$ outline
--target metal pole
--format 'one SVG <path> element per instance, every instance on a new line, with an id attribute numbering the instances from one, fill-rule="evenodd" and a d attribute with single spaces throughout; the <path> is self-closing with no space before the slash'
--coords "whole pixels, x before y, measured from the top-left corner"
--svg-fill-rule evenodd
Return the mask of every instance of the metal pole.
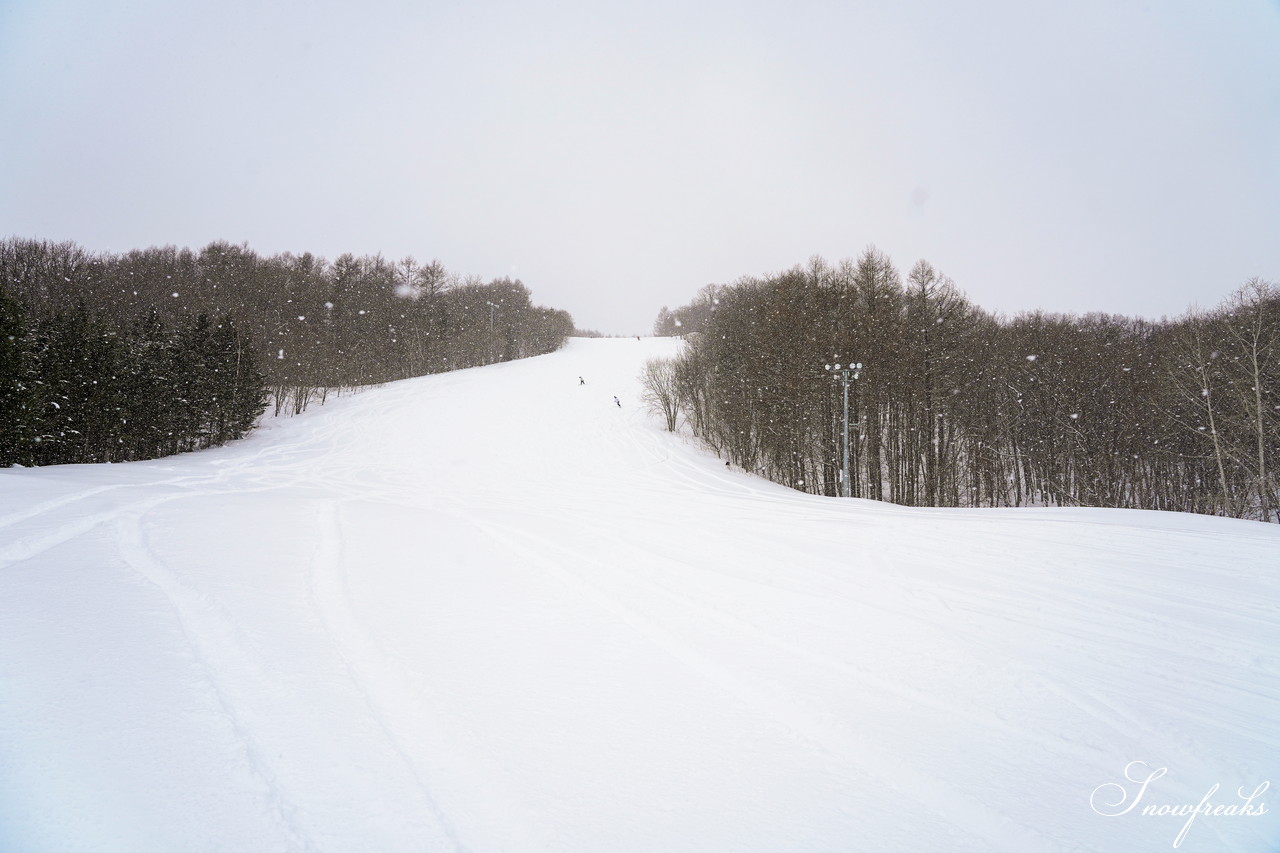
<path id="1" fill-rule="evenodd" d="M 843 389 L 843 427 L 842 496 L 851 498 L 850 465 L 849 426 L 849 370 L 842 371 Z"/>
<path id="2" fill-rule="evenodd" d="M 849 397 L 849 384 L 851 379 L 857 379 L 862 368 L 862 363 L 845 364 L 838 363 L 825 365 L 826 371 L 835 371 L 830 374 L 834 379 L 838 373 L 843 385 L 843 423 L 842 466 L 840 474 L 841 484 L 840 493 L 842 497 L 852 497 L 852 487 L 850 475 Z M 834 357 L 839 358 L 838 354 Z"/>

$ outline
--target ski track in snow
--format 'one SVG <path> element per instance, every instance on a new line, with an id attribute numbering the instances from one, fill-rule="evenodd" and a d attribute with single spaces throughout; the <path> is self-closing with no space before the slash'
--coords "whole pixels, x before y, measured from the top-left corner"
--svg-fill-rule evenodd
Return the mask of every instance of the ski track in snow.
<path id="1" fill-rule="evenodd" d="M 413 823 L 409 834 L 421 839 L 426 850 L 465 850 L 432 797 L 422 769 L 415 761 L 382 707 L 390 703 L 408 718 L 422 719 L 426 709 L 404 690 L 405 676 L 369 636 L 351 612 L 342 561 L 340 505 L 326 500 L 317 516 L 314 535 L 317 543 L 311 581 L 314 602 L 350 678 L 357 688 L 378 729 L 413 778 L 418 799 L 424 807 L 421 813 L 409 816 Z"/>
<path id="2" fill-rule="evenodd" d="M 216 604 L 183 584 L 156 556 L 148 544 L 141 511 L 125 511 L 116 516 L 116 531 L 120 552 L 127 565 L 160 590 L 172 604 L 192 652 L 200 663 L 217 699 L 222 713 L 241 744 L 244 760 L 253 779 L 248 784 L 260 789 L 269 811 L 286 833 L 295 849 L 310 851 L 317 849 L 305 827 L 295 817 L 296 809 L 277 778 L 270 759 L 259 742 L 242 700 L 235 698 L 228 676 L 254 672 L 257 668 L 252 656 L 243 647 L 237 626 Z"/>
<path id="3" fill-rule="evenodd" d="M 1012 832 L 1008 820 L 925 774 L 906 768 L 865 739 L 851 738 L 848 733 L 823 724 L 805 709 L 781 697 L 770 695 L 701 653 L 614 596 L 610 596 L 580 574 L 565 569 L 562 562 L 541 555 L 563 551 L 545 540 L 524 544 L 491 525 L 477 525 L 481 530 L 510 549 L 523 563 L 534 565 L 637 632 L 693 673 L 774 719 L 809 748 L 823 754 L 838 753 L 839 757 L 880 778 L 883 782 L 896 785 L 922 805 L 944 802 L 960 806 L 957 823 L 966 831 L 985 840 L 993 851 L 1048 851 L 1054 848 L 1030 828 L 1017 826 Z"/>
<path id="4" fill-rule="evenodd" d="M 169 850 L 164 838 L 190 838 L 189 850 L 301 850 L 818 851 L 822 850 L 1129 851 L 1168 849 L 1184 820 L 1094 814 L 1088 795 L 1136 759 L 1170 769 L 1151 803 L 1194 803 L 1215 782 L 1226 793 L 1275 778 L 1280 762 L 1280 535 L 1274 526 L 1174 514 L 1094 510 L 923 510 L 803 495 L 724 466 L 644 412 L 636 378 L 646 357 L 675 353 L 678 341 L 578 340 L 551 356 L 391 384 L 267 426 L 229 447 L 147 463 L 0 471 L 0 708 L 0 763 L 0 850 Z M 1265 817 L 1197 818 L 1182 851 L 1274 851 L 1280 808 Z M 121 746 L 140 725 L 157 731 L 152 753 Z M 86 779 L 116 778 L 109 798 L 77 779 L 77 765 Z M 66 594 L 87 583 L 93 599 Z"/>

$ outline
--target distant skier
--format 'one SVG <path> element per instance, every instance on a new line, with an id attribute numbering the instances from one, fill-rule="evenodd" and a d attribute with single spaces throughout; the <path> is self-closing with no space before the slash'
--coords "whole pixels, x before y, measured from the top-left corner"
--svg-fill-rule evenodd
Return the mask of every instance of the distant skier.
<path id="1" fill-rule="evenodd" d="M 579 378 L 579 382 L 580 386 L 585 385 L 585 381 L 581 375 Z"/>
<path id="2" fill-rule="evenodd" d="M 615 403 L 619 408 L 621 407 L 621 403 L 618 397 L 614 396 L 613 400 Z"/>

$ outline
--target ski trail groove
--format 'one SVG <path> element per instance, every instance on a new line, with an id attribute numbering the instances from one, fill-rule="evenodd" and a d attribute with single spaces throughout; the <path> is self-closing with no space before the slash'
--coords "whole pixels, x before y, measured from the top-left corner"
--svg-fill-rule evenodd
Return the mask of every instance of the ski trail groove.
<path id="1" fill-rule="evenodd" d="M 79 518 L 61 525 L 47 533 L 30 536 L 16 540 L 0 548 L 0 569 L 32 558 L 131 513 L 143 513 L 178 496 L 169 495 L 136 502 Z"/>
<path id="2" fill-rule="evenodd" d="M 127 565 L 161 591 L 173 607 L 180 629 L 216 700 L 224 718 L 241 746 L 241 755 L 247 766 L 250 785 L 258 789 L 274 821 L 290 840 L 294 850 L 317 851 L 314 841 L 295 816 L 298 811 L 277 777 L 268 754 L 253 733 L 254 727 L 248 720 L 224 674 L 245 670 L 251 663 L 232 653 L 236 644 L 233 631 L 202 596 L 182 583 L 151 550 L 144 527 L 145 511 L 132 508 L 119 514 L 115 520 L 116 536 L 120 555 Z"/>
<path id="3" fill-rule="evenodd" d="M 838 756 L 843 763 L 875 777 L 927 807 L 937 803 L 956 804 L 945 816 L 954 826 L 989 844 L 989 849 L 1006 853 L 1055 853 L 1061 848 L 1032 827 L 1022 825 L 957 791 L 927 773 L 906 766 L 901 760 L 882 752 L 869 741 L 830 726 L 787 698 L 769 694 L 679 639 L 667 629 L 627 605 L 616 601 L 577 573 L 561 566 L 497 525 L 467 517 L 467 521 L 529 565 L 578 593 L 675 659 L 681 665 L 777 723 L 794 738 L 822 756 Z"/>
<path id="4" fill-rule="evenodd" d="M 467 850 L 432 795 L 425 774 L 389 721 L 384 707 L 390 706 L 407 719 L 422 719 L 425 715 L 420 703 L 404 688 L 405 676 L 360 625 L 350 607 L 350 596 L 342 569 L 341 509 L 336 501 L 323 501 L 316 516 L 316 546 L 310 579 L 313 604 L 337 652 L 348 677 L 360 695 L 370 717 L 413 780 L 425 809 L 418 819 L 417 836 L 427 839 L 426 849 L 432 851 L 447 849 L 462 853 Z"/>
<path id="5" fill-rule="evenodd" d="M 124 484 L 115 484 L 104 486 L 92 487 L 72 494 L 50 499 L 33 505 L 23 510 L 0 517 L 0 528 L 4 528 L 103 493 L 128 487 Z"/>

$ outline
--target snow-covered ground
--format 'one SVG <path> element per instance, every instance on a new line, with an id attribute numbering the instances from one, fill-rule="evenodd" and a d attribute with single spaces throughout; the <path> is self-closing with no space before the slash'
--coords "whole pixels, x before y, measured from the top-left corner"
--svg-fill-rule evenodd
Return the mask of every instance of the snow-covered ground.
<path id="1" fill-rule="evenodd" d="M 1243 799 L 1280 775 L 1280 529 L 1264 524 L 1187 515 L 1108 510 L 923 510 L 802 495 L 742 473 L 668 435 L 640 403 L 636 377 L 645 358 L 675 352 L 671 340 L 577 340 L 551 356 L 393 384 L 278 422 L 227 448 L 147 463 L 0 471 L 0 851 L 36 851 L 824 851 L 1163 851 L 1272 851 L 1280 847 L 1280 786 Z M 1141 814 L 1149 806 L 1197 807 L 1213 789 L 1199 817 Z"/>

